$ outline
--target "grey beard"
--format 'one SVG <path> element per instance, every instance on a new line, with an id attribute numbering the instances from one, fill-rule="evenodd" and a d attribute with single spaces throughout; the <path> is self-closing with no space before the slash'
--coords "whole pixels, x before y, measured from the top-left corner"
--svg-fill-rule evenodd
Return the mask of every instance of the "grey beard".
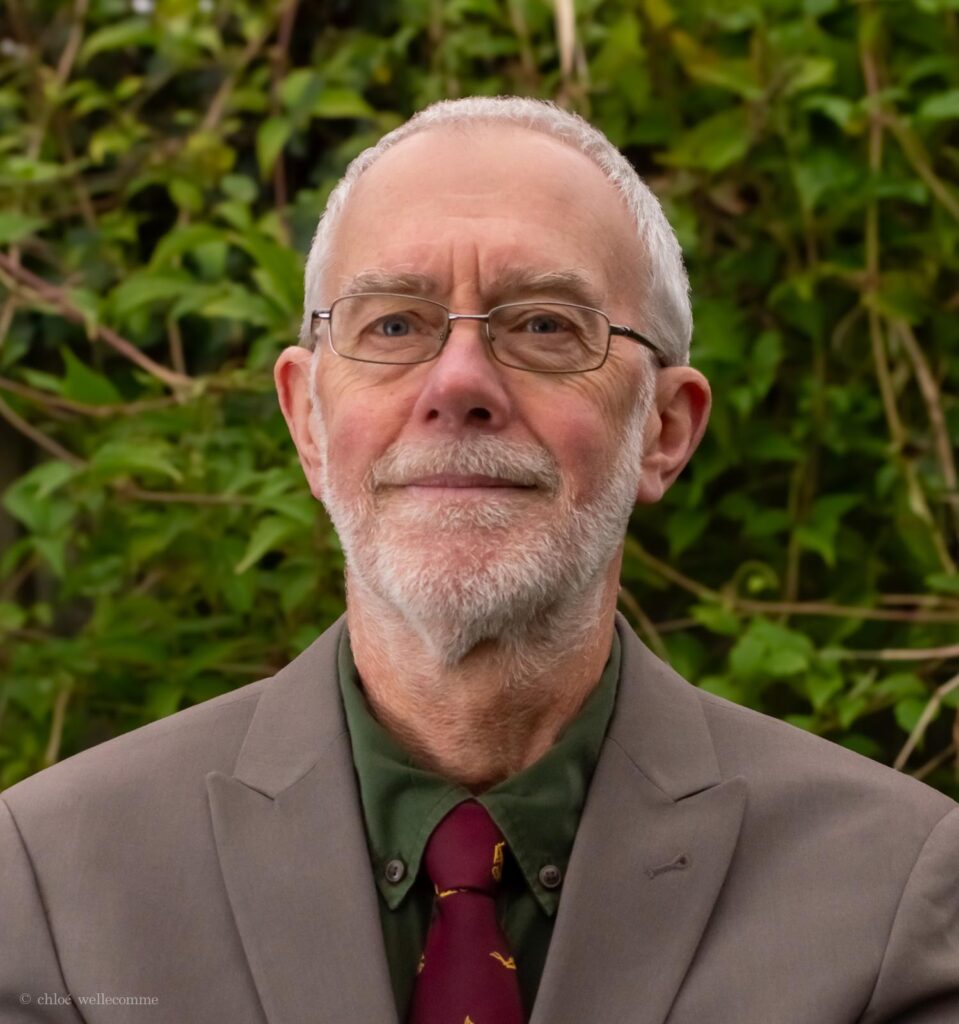
<path id="1" fill-rule="evenodd" d="M 601 492 L 588 504 L 576 507 L 562 483 L 555 461 L 544 449 L 487 435 L 431 443 L 393 445 L 371 468 L 360 499 L 347 500 L 336 493 L 329 470 L 328 439 L 317 402 L 310 417 L 322 453 L 322 498 L 341 540 L 352 590 L 365 589 L 396 612 L 418 636 L 435 663 L 451 669 L 479 645 L 492 640 L 512 679 L 542 673 L 557 652 L 568 649 L 595 623 L 608 567 L 623 540 L 641 472 L 642 432 L 653 394 L 649 387 L 639 394 L 627 422 L 619 453 Z M 381 513 L 381 486 L 443 472 L 497 476 L 540 488 L 533 500 L 545 506 L 537 523 L 526 502 L 496 501 L 456 505 L 424 512 L 422 506 L 396 502 L 388 512 Z"/>

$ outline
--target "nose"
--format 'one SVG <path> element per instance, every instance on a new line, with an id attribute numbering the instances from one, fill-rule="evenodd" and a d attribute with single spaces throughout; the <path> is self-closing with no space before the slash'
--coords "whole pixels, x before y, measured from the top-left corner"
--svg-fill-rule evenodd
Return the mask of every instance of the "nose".
<path id="1" fill-rule="evenodd" d="M 513 411 L 512 399 L 504 381 L 501 366 L 492 358 L 487 340 L 485 324 L 479 320 L 453 320 L 442 352 L 435 360 L 423 365 L 426 370 L 423 387 L 414 406 L 414 417 L 420 425 L 433 432 L 437 430 L 452 435 L 472 430 L 492 432 L 502 429 L 509 421 Z"/>

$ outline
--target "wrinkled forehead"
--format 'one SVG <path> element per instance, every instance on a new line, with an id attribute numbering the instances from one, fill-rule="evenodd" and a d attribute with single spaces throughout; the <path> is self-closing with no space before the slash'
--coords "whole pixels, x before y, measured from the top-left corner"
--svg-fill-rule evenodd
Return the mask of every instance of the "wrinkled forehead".
<path id="1" fill-rule="evenodd" d="M 429 276 L 453 288 L 453 278 L 472 266 L 478 285 L 492 287 L 495 278 L 522 269 L 526 272 L 574 272 L 592 279 L 604 296 L 635 289 L 642 254 L 632 214 L 621 194 L 591 158 L 561 140 L 537 131 L 513 125 L 474 123 L 464 126 L 430 128 L 409 137 L 379 157 L 355 184 L 334 232 L 324 291 L 337 295 L 357 275 L 374 270 Z"/>

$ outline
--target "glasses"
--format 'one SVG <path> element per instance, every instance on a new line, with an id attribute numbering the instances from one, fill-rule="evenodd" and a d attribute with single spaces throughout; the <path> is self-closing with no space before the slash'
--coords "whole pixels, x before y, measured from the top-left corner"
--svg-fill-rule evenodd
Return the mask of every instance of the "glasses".
<path id="1" fill-rule="evenodd" d="M 485 314 L 454 314 L 446 306 L 431 300 L 394 293 L 364 293 L 338 297 L 328 309 L 312 311 L 311 326 L 314 343 L 318 340 L 318 325 L 326 321 L 331 349 L 340 356 L 362 362 L 396 365 L 425 363 L 439 356 L 456 320 L 484 321 L 486 337 L 493 357 L 501 364 L 525 371 L 556 374 L 594 371 L 606 363 L 612 336 L 619 335 L 653 350 L 661 366 L 666 364 L 664 353 L 656 344 L 630 327 L 612 324 L 605 313 L 589 307 L 562 302 L 522 302 L 499 305 Z"/>

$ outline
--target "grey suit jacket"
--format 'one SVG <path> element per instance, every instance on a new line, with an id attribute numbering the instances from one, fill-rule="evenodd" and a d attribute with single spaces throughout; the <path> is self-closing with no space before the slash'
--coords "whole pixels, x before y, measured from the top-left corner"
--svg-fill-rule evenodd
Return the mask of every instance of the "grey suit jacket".
<path id="1" fill-rule="evenodd" d="M 942 1024 L 959 1022 L 959 807 L 933 790 L 820 739 L 701 692 L 656 659 L 619 619 L 623 650 L 621 686 L 575 842 L 532 1024 Z M 5 1024 L 143 1022 L 170 1024 L 396 1024 L 350 749 L 336 679 L 337 624 L 274 678 L 258 682 L 85 752 L 7 790 L 0 801 L 0 1020 Z"/>

